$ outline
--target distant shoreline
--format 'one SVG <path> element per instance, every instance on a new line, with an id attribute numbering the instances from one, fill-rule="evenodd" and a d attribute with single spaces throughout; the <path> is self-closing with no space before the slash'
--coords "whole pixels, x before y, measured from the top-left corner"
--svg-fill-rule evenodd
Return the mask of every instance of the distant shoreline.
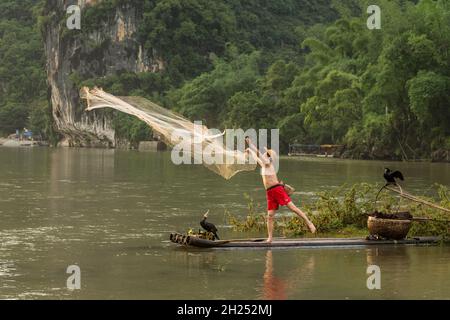
<path id="1" fill-rule="evenodd" d="M 5 147 L 17 148 L 18 147 L 22 148 L 23 147 L 47 146 L 48 146 L 48 143 L 43 141 L 22 140 L 18 140 L 5 138 L 0 138 L 0 146 Z"/>
<path id="2" fill-rule="evenodd" d="M 331 157 L 320 157 L 303 155 L 297 156 L 290 156 L 286 154 L 287 155 L 282 155 L 282 158 L 287 159 L 300 159 L 315 160 L 330 161 L 335 160 L 339 160 L 346 161 L 344 160 L 359 161 L 371 161 L 394 162 L 417 163 L 450 163 L 450 162 L 446 161 L 438 161 L 431 159 L 402 160 L 400 159 L 374 159 L 354 158 L 350 158 L 337 156 Z"/>
<path id="3" fill-rule="evenodd" d="M 354 158 L 350 158 L 339 156 L 328 157 L 313 155 L 295 155 L 283 154 L 282 157 L 290 159 L 318 159 L 327 160 L 332 159 L 347 160 L 370 161 L 396 161 L 412 163 L 450 163 L 447 155 L 442 154 L 440 158 L 436 159 L 413 159 L 409 160 L 389 159 L 372 159 Z M 45 146 L 49 146 L 48 142 L 39 141 L 17 140 L 5 138 L 0 138 L 0 147 L 10 147 L 12 148 L 17 147 L 21 148 L 26 147 Z M 78 147 L 61 146 L 57 146 L 64 148 L 76 148 Z M 97 148 L 100 149 L 124 149 L 118 148 Z M 97 147 L 79 147 L 82 148 L 87 148 L 91 149 Z"/>

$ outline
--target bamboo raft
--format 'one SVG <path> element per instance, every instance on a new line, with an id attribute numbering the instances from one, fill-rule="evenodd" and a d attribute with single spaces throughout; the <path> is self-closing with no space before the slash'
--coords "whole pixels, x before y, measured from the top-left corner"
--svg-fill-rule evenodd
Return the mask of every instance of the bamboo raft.
<path id="1" fill-rule="evenodd" d="M 277 238 L 271 243 L 264 242 L 267 239 L 247 239 L 221 240 L 215 241 L 204 239 L 195 236 L 191 236 L 175 233 L 170 234 L 170 240 L 174 243 L 188 247 L 207 248 L 287 248 L 310 247 L 341 247 L 362 246 L 385 245 L 425 245 L 436 244 L 442 240 L 438 237 L 418 237 L 401 240 L 367 240 L 364 238 L 305 238 L 293 239 Z"/>

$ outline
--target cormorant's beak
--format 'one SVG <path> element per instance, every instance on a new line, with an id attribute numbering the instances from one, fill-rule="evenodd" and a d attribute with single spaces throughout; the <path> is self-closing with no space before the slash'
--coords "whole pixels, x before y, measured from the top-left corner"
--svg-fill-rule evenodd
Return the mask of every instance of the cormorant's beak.
<path id="1" fill-rule="evenodd" d="M 207 218 L 209 213 L 209 209 L 204 215 L 204 218 Z"/>

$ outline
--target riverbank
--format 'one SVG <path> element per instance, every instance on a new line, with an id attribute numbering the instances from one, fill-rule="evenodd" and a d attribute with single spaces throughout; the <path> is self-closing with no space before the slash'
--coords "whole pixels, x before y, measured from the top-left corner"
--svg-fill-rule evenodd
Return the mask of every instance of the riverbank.
<path id="1" fill-rule="evenodd" d="M 329 159 L 357 160 L 374 161 L 388 161 L 392 162 L 397 161 L 406 162 L 443 163 L 450 163 L 450 150 L 441 149 L 432 153 L 430 158 L 407 158 L 409 159 L 398 157 L 380 157 L 358 156 L 353 156 L 348 153 L 336 154 L 325 155 L 319 154 L 292 154 L 288 153 L 286 156 L 293 158 L 306 158 Z"/>
<path id="2" fill-rule="evenodd" d="M 48 146 L 48 143 L 44 141 L 40 141 L 20 140 L 10 139 L 4 138 L 0 138 L 0 146 L 5 147 L 13 147 L 11 148 L 20 147 L 27 147 L 44 146 Z"/>
<path id="3" fill-rule="evenodd" d="M 349 156 L 349 153 L 336 154 L 330 155 L 298 154 L 290 154 L 282 155 L 291 158 L 333 159 L 354 160 L 377 161 L 392 161 L 413 162 L 436 163 L 450 163 L 450 150 L 442 149 L 441 150 L 435 151 L 429 159 L 414 159 L 386 158 L 373 158 L 365 156 L 357 157 Z M 4 138 L 0 138 L 0 146 L 9 147 L 43 146 L 49 146 L 49 143 L 44 141 L 29 141 L 25 140 L 21 141 L 13 139 Z M 141 141 L 135 149 L 139 151 L 165 151 L 169 149 L 162 141 Z M 91 147 L 85 147 L 91 149 L 119 149 L 124 150 L 128 149 L 133 150 L 128 143 L 122 143 L 115 148 Z M 58 147 L 70 148 L 74 147 L 64 143 L 59 143 Z"/>

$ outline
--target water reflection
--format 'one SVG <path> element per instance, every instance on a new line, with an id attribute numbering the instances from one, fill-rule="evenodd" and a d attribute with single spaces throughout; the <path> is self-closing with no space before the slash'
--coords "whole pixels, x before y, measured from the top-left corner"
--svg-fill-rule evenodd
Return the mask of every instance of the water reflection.
<path id="1" fill-rule="evenodd" d="M 222 269 L 220 264 L 218 258 L 217 252 L 213 251 L 198 251 L 194 250 L 190 251 L 181 247 L 173 250 L 173 256 L 172 261 L 183 268 L 190 275 L 197 275 L 200 273 L 204 273 L 208 271 L 214 270 L 219 271 Z"/>
<path id="2" fill-rule="evenodd" d="M 313 278 L 313 274 L 315 267 L 315 259 L 314 255 L 308 256 L 306 260 L 297 267 L 287 272 L 288 275 L 284 277 L 280 277 L 275 274 L 273 253 L 271 249 L 266 252 L 265 269 L 263 280 L 263 284 L 261 296 L 258 298 L 265 300 L 286 300 L 296 292 L 302 290 L 302 287 L 307 286 L 309 282 L 311 282 Z"/>
<path id="3" fill-rule="evenodd" d="M 404 246 L 387 247 L 379 246 L 381 247 L 369 248 L 366 249 L 366 256 L 367 266 L 374 265 L 378 266 L 380 268 L 381 276 L 381 287 L 383 290 L 380 294 L 380 298 L 395 297 L 401 298 L 411 290 L 416 290 L 411 284 L 415 282 L 413 273 L 411 271 L 411 266 L 410 247 Z M 400 279 L 403 281 L 398 281 Z"/>
<path id="4" fill-rule="evenodd" d="M 262 299 L 267 300 L 287 300 L 287 285 L 286 281 L 274 275 L 273 260 L 273 254 L 270 249 L 266 254 L 266 260 L 264 278 L 263 276 L 264 281 L 263 294 Z"/>
<path id="5" fill-rule="evenodd" d="M 394 268 L 398 268 L 400 272 L 400 270 L 409 268 L 410 262 L 409 250 L 407 246 L 398 246 L 394 247 L 383 247 L 367 248 L 366 253 L 367 265 L 376 265 L 380 266 L 387 263 L 389 264 L 391 269 Z"/>

